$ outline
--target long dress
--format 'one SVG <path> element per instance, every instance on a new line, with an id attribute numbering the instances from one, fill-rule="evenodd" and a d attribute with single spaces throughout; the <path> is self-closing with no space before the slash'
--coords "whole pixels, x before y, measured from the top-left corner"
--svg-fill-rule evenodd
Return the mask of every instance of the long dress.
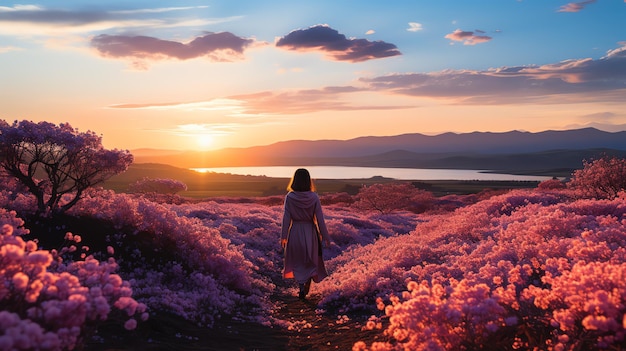
<path id="1" fill-rule="evenodd" d="M 311 277 L 314 282 L 318 283 L 328 275 L 324 263 L 321 253 L 321 238 L 325 241 L 329 240 L 329 234 L 325 223 L 321 205 L 318 195 L 313 191 L 298 192 L 292 191 L 287 194 L 285 198 L 281 238 L 287 240 L 284 255 L 283 277 L 295 279 L 300 284 L 306 283 Z"/>

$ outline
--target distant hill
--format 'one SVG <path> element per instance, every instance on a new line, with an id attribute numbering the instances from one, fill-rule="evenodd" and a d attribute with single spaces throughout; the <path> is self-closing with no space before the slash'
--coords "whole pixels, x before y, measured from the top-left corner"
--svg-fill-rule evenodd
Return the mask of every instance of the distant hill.
<path id="1" fill-rule="evenodd" d="M 626 132 L 606 132 L 591 127 L 564 131 L 525 132 L 515 131 L 498 133 L 484 132 L 462 133 L 448 133 L 432 136 L 416 133 L 382 137 L 369 136 L 346 140 L 290 140 L 269 145 L 244 148 L 230 148 L 205 152 L 143 149 L 132 151 L 136 163 L 162 163 L 184 168 L 242 166 L 301 166 L 328 165 L 417 168 L 479 169 L 506 171 L 510 173 L 527 173 L 536 174 L 543 171 L 554 172 L 558 170 L 565 173 L 581 167 L 584 159 L 596 158 L 604 154 L 626 157 Z"/>

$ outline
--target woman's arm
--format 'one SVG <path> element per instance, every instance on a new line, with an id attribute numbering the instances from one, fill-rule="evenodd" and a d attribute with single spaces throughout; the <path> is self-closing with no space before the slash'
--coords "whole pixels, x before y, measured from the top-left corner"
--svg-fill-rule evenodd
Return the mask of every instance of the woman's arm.
<path id="1" fill-rule="evenodd" d="M 291 215 L 288 209 L 288 199 L 286 196 L 285 200 L 283 217 L 282 221 L 281 236 L 281 246 L 284 248 L 286 244 L 289 232 L 289 229 L 291 225 Z"/>
<path id="2" fill-rule="evenodd" d="M 320 200 L 318 199 L 315 206 L 315 218 L 323 240 L 328 248 L 329 244 L 330 246 L 330 238 L 327 227 L 325 223 L 323 212 Z"/>

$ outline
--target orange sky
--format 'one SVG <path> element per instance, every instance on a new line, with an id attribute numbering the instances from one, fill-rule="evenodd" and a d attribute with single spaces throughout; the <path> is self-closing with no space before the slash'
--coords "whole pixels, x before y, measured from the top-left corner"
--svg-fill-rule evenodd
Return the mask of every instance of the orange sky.
<path id="1" fill-rule="evenodd" d="M 538 1 L 485 2 L 482 7 L 455 0 L 447 4 L 419 1 L 387 5 L 352 1 L 278 2 L 263 5 L 257 1 L 219 1 L 197 6 L 195 1 L 171 2 L 130 1 L 116 5 L 86 6 L 79 1 L 47 1 L 45 5 L 2 5 L 0 13 L 0 118 L 10 121 L 20 119 L 68 122 L 80 130 L 91 130 L 103 135 L 106 148 L 212 149 L 264 145 L 291 139 L 349 139 L 361 136 L 452 132 L 567 129 L 589 126 L 611 131 L 626 130 L 626 31 L 622 30 L 626 11 L 626 2 L 599 1 L 555 4 Z"/>

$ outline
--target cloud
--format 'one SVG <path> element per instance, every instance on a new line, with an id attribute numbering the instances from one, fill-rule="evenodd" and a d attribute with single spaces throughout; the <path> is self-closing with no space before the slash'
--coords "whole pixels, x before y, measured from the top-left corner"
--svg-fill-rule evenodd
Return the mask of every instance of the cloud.
<path id="1" fill-rule="evenodd" d="M 110 35 L 103 34 L 95 37 L 91 40 L 91 44 L 103 57 L 120 58 L 127 58 L 145 60 L 171 59 L 186 60 L 201 57 L 206 57 L 213 61 L 233 61 L 240 58 L 246 48 L 253 44 L 255 40 L 242 38 L 228 32 L 208 33 L 202 36 L 198 37 L 187 43 L 160 39 L 154 37 L 144 36 Z"/>
<path id="2" fill-rule="evenodd" d="M 466 70 L 453 70 L 431 73 L 396 74 L 372 78 L 362 78 L 361 81 L 366 85 L 365 89 L 369 89 L 390 92 L 397 94 L 423 97 L 446 98 L 456 101 L 468 103 L 507 103 L 543 100 L 547 102 L 564 103 L 568 95 L 575 96 L 575 101 L 597 100 L 621 102 L 626 91 L 626 46 L 610 51 L 600 59 L 584 59 L 568 60 L 552 64 L 537 66 L 504 67 L 482 71 Z"/>
<path id="3" fill-rule="evenodd" d="M 22 48 L 11 46 L 3 46 L 5 47 L 0 46 L 0 54 L 7 53 L 13 51 L 21 51 L 22 49 Z"/>
<path id="4" fill-rule="evenodd" d="M 12 7 L 2 6 L 0 6 L 0 12 L 7 12 L 24 11 L 39 10 L 42 8 L 36 5 L 21 5 L 17 4 Z"/>
<path id="5" fill-rule="evenodd" d="M 215 136 L 222 135 L 226 135 L 233 134 L 236 128 L 237 127 L 233 124 L 216 123 L 214 124 L 200 123 L 202 124 L 194 123 L 188 124 L 183 124 L 175 126 L 175 128 L 171 129 L 163 129 L 158 131 L 160 131 L 178 136 L 187 137 L 196 137 L 208 135 Z"/>
<path id="6" fill-rule="evenodd" d="M 198 111 L 221 111 L 242 112 L 241 101 L 230 99 L 212 99 L 207 101 L 185 102 L 176 102 L 154 103 L 128 103 L 111 105 L 107 108 L 120 109 L 143 109 L 166 110 Z"/>
<path id="7" fill-rule="evenodd" d="M 415 22 L 410 22 L 408 23 L 409 27 L 406 30 L 410 32 L 417 32 L 422 30 L 423 29 L 422 24 Z"/>
<path id="8" fill-rule="evenodd" d="M 189 6 L 185 7 L 173 7 L 161 8 L 145 9 L 125 10 L 111 11 L 111 13 L 120 14 L 128 14 L 151 13 L 161 13 L 175 11 L 179 11 L 194 10 L 207 8 L 210 6 Z"/>
<path id="9" fill-rule="evenodd" d="M 107 12 L 91 11 L 83 11 L 81 12 L 65 10 L 53 10 L 31 5 L 32 6 L 0 7 L 0 21 L 17 23 L 21 22 L 38 23 L 46 23 L 52 25 L 82 25 L 86 23 L 100 22 L 113 18 Z"/>
<path id="10" fill-rule="evenodd" d="M 568 129 L 575 129 L 592 127 L 598 129 L 610 132 L 626 131 L 626 124 L 621 123 L 626 115 L 620 111 L 619 113 L 605 111 L 596 113 L 578 116 L 577 118 L 581 123 L 576 123 L 565 126 Z"/>
<path id="11" fill-rule="evenodd" d="M 445 35 L 445 38 L 449 39 L 453 41 L 463 42 L 464 45 L 474 45 L 490 41 L 492 37 L 484 35 L 478 35 L 475 33 L 484 34 L 484 31 L 478 30 L 476 32 L 468 31 L 463 31 L 457 28 L 455 31 L 449 34 Z"/>
<path id="12" fill-rule="evenodd" d="M 280 92 L 273 92 L 267 91 L 250 94 L 231 96 L 226 98 L 195 102 L 182 102 L 142 104 L 121 104 L 109 106 L 109 108 L 132 109 L 151 109 L 192 111 L 205 110 L 222 110 L 232 117 L 247 117 L 265 115 L 288 115 L 310 113 L 324 111 L 392 110 L 412 108 L 416 106 L 372 105 L 355 104 L 343 99 L 346 94 L 363 92 L 360 88 L 349 86 L 336 86 L 314 89 Z"/>
<path id="13" fill-rule="evenodd" d="M 344 35 L 326 25 L 317 25 L 306 29 L 294 30 L 285 36 L 277 40 L 276 46 L 295 51 L 319 51 L 324 52 L 332 59 L 338 61 L 360 62 L 375 59 L 402 55 L 395 45 L 381 41 L 371 41 L 364 39 L 356 39 L 348 38 Z"/>
<path id="14" fill-rule="evenodd" d="M 319 89 L 313 89 L 283 92 L 263 92 L 252 94 L 233 96 L 229 98 L 242 101 L 245 108 L 245 113 L 254 115 L 265 114 L 299 114 L 323 111 L 345 111 L 368 110 L 386 110 L 402 108 L 408 108 L 404 107 L 383 105 L 356 105 L 341 99 L 344 94 L 359 92 L 360 89 L 350 86 L 344 86 L 342 87 L 326 87 Z"/>
<path id="15" fill-rule="evenodd" d="M 371 29 L 365 32 L 366 35 L 371 35 L 375 33 L 375 31 Z"/>
<path id="16" fill-rule="evenodd" d="M 596 2 L 596 0 L 587 0 L 585 1 L 568 3 L 568 4 L 561 6 L 558 12 L 578 12 L 582 10 L 588 5 Z"/>
<path id="17" fill-rule="evenodd" d="M 620 117 L 618 115 L 612 112 L 604 111 L 606 112 L 600 112 L 592 114 L 581 116 L 582 119 L 595 121 L 599 123 L 605 123 L 614 121 L 616 117 Z"/>
<path id="18" fill-rule="evenodd" d="M 33 5 L 16 5 L 12 7 L 0 6 L 0 33 L 23 36 L 27 35 L 36 36 L 52 36 L 70 33 L 86 33 L 110 29 L 149 28 L 165 28 L 189 26 L 200 26 L 229 21 L 235 18 L 227 18 L 209 19 L 197 16 L 197 11 L 207 6 L 156 8 L 152 8 L 114 11 L 98 11 L 55 9 L 51 9 Z M 189 17 L 181 16 L 168 16 L 167 14 L 174 11 L 186 11 L 190 13 Z"/>
<path id="19" fill-rule="evenodd" d="M 503 67 L 486 70 L 448 70 L 439 72 L 396 74 L 360 79 L 358 85 L 336 86 L 304 90 L 276 92 L 265 91 L 252 94 L 232 96 L 221 99 L 209 99 L 205 101 L 114 105 L 109 108 L 191 110 L 226 110 L 226 115 L 245 117 L 264 115 L 299 114 L 321 111 L 346 111 L 408 109 L 417 106 L 397 105 L 383 105 L 356 103 L 351 94 L 379 93 L 446 100 L 451 103 L 486 104 L 531 103 L 537 102 L 566 104 L 589 101 L 622 103 L 626 92 L 626 42 L 623 46 L 610 51 L 599 59 L 579 59 L 538 66 Z M 606 113 L 605 118 L 612 117 Z"/>

